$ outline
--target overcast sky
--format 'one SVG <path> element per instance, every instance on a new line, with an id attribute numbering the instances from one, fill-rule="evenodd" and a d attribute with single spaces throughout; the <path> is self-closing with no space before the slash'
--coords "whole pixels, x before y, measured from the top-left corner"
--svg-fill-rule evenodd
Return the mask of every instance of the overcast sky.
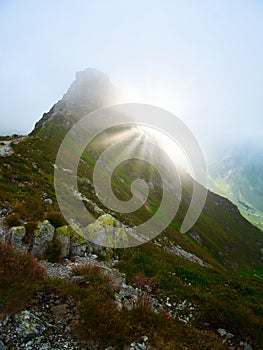
<path id="1" fill-rule="evenodd" d="M 65 92 L 74 78 L 75 72 L 89 67 L 93 67 L 105 72 L 110 78 L 114 85 L 123 90 L 122 102 L 143 102 L 157 105 L 173 112 L 190 127 L 202 144 L 216 143 L 246 137 L 263 138 L 263 4 L 262 0 L 182 1 L 141 1 L 107 1 L 50 1 L 24 1 L 0 0 L 0 93 L 1 98 L 0 121 L 0 134 L 16 133 L 25 134 L 32 130 L 34 124 Z"/>

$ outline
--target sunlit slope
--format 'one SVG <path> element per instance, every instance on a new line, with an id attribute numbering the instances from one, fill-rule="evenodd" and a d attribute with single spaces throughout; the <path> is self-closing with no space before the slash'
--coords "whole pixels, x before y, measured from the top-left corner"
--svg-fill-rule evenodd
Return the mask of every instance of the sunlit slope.
<path id="1" fill-rule="evenodd" d="M 226 199 L 210 192 L 208 194 L 206 205 L 199 219 L 189 233 L 184 234 L 180 233 L 180 227 L 190 202 L 192 193 L 192 179 L 182 171 L 182 199 L 179 211 L 169 226 L 162 234 L 181 246 L 185 250 L 194 254 L 211 264 L 228 267 L 247 275 L 262 275 L 262 255 L 260 250 L 262 246 L 262 233 L 242 217 L 236 207 Z M 28 137 L 13 146 L 15 153 L 3 159 L 1 163 L 1 174 L 0 185 L 1 201 L 5 207 L 10 209 L 10 215 L 15 215 L 20 223 L 43 220 L 47 212 L 59 210 L 56 203 L 53 181 L 54 164 L 56 159 L 57 151 L 68 129 L 67 123 L 59 116 L 49 121 L 33 136 Z M 131 183 L 137 178 L 143 178 L 151 190 L 148 199 L 136 213 L 115 214 L 121 221 L 132 227 L 149 219 L 158 209 L 162 196 L 162 185 L 160 177 L 155 168 L 147 163 L 133 159 L 120 165 L 112 175 L 112 190 L 120 200 L 127 200 L 131 198 Z M 106 213 L 111 211 L 97 199 L 92 183 L 94 166 L 99 156 L 107 146 L 113 136 L 117 137 L 128 131 L 135 136 L 136 130 L 132 128 L 126 130 L 119 128 L 98 137 L 85 151 L 79 164 L 78 174 L 79 188 L 81 193 L 98 204 Z M 53 204 L 47 204 L 45 199 L 50 198 Z M 73 147 L 71 152 L 77 152 Z M 142 141 L 138 141 L 138 148 Z M 89 179 L 88 183 L 85 179 Z"/>
<path id="2" fill-rule="evenodd" d="M 153 151 L 149 145 L 145 146 L 144 138 L 136 128 L 129 126 L 123 126 L 108 130 L 98 135 L 82 154 L 78 169 L 78 181 L 79 191 L 89 199 L 95 202 L 106 212 L 112 211 L 99 201 L 93 185 L 93 171 L 100 154 L 118 139 L 122 140 L 127 136 L 135 155 L 145 155 L 149 162 L 134 159 L 120 164 L 112 174 L 111 183 L 112 190 L 119 200 L 126 201 L 131 198 L 131 183 L 137 179 L 143 179 L 149 188 L 149 196 L 140 209 L 130 213 L 116 213 L 116 217 L 126 224 L 132 227 L 149 219 L 157 212 L 162 199 L 162 182 L 159 175 L 154 166 L 156 160 L 165 159 L 167 178 L 171 199 L 176 195 L 180 201 L 180 207 L 174 219 L 162 234 L 171 238 L 184 249 L 215 265 L 225 266 L 249 275 L 262 275 L 262 233 L 242 217 L 236 207 L 227 200 L 209 192 L 204 209 L 198 221 L 188 233 L 182 235 L 180 228 L 190 203 L 192 194 L 192 179 L 182 171 L 180 173 L 182 185 L 181 194 L 178 190 L 178 181 L 175 181 L 173 166 L 166 155 L 162 152 Z M 48 212 L 54 211 L 59 212 L 54 189 L 54 168 L 58 150 L 65 136 L 74 124 L 88 113 L 98 108 L 106 106 L 112 98 L 114 89 L 105 75 L 93 70 L 87 70 L 77 75 L 76 79 L 62 99 L 50 109 L 36 125 L 32 133 L 28 136 L 13 144 L 14 153 L 6 157 L 1 158 L 0 195 L 2 206 L 7 209 L 14 226 L 20 223 L 30 222 L 35 223 L 43 219 Z M 70 164 L 71 157 L 79 153 L 78 145 L 73 138 L 70 146 L 70 150 L 65 156 Z M 141 188 L 137 190 L 137 197 L 143 198 L 146 188 Z M 160 214 L 160 220 L 165 220 L 166 212 Z M 65 191 L 70 192 L 72 188 L 65 188 Z M 84 135 L 75 135 L 76 139 Z M 70 167 L 65 171 L 73 171 Z"/>

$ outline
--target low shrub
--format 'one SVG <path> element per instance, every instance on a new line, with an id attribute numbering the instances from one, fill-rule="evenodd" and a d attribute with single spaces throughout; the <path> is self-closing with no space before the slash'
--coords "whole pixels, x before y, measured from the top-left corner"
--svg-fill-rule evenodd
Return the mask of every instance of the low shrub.
<path id="1" fill-rule="evenodd" d="M 52 226 L 56 228 L 61 227 L 67 224 L 66 220 L 64 218 L 60 212 L 52 211 L 54 212 L 49 212 L 45 217 L 45 219 L 49 221 Z"/>
<path id="2" fill-rule="evenodd" d="M 44 253 L 44 259 L 48 260 L 49 262 L 56 263 L 61 262 L 62 258 L 62 246 L 60 241 L 55 238 L 52 242 L 49 242 L 47 247 Z"/>
<path id="3" fill-rule="evenodd" d="M 0 312 L 15 312 L 23 307 L 31 297 L 36 290 L 40 289 L 44 281 L 45 274 L 44 269 L 40 266 L 35 258 L 28 254 L 14 251 L 10 245 L 0 244 L 0 267 L 1 265 L 0 274 Z"/>
<path id="4" fill-rule="evenodd" d="M 12 227 L 21 225 L 21 221 L 20 216 L 18 213 L 14 213 L 12 214 L 11 214 L 4 219 L 4 224 L 8 226 L 8 227 Z"/>
<path id="5" fill-rule="evenodd" d="M 33 240 L 34 234 L 34 232 L 37 228 L 37 223 L 35 222 L 29 222 L 24 225 L 26 230 L 26 234 L 23 241 L 24 241 L 25 244 L 31 244 Z"/>

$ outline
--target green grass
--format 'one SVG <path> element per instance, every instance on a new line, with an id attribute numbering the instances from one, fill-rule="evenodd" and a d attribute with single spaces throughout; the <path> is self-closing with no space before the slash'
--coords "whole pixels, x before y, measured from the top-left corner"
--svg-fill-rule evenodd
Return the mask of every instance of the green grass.
<path id="1" fill-rule="evenodd" d="M 157 297 L 162 298 L 168 295 L 172 301 L 178 301 L 187 299 L 192 303 L 197 305 L 198 310 L 193 325 L 198 328 L 202 328 L 204 324 L 210 324 L 210 329 L 226 328 L 241 338 L 249 335 L 255 339 L 261 345 L 263 341 L 263 303 L 262 282 L 247 278 L 238 278 L 235 274 L 223 271 L 217 268 L 204 268 L 198 265 L 184 260 L 162 250 L 152 244 L 148 244 L 142 247 L 129 249 L 122 252 L 121 260 L 118 265 L 118 268 L 127 275 L 128 280 L 132 283 L 137 278 L 151 278 L 158 281 L 158 289 L 156 293 Z"/>
<path id="2" fill-rule="evenodd" d="M 155 315 L 143 299 L 133 311 L 123 310 L 120 314 L 114 302 L 114 291 L 110 286 L 109 280 L 97 269 L 74 272 L 85 275 L 84 285 L 47 279 L 33 258 L 13 252 L 10 247 L 1 248 L 0 299 L 2 310 L 15 311 L 25 306 L 33 293 L 39 289 L 51 286 L 69 296 L 73 296 L 78 305 L 83 324 L 78 325 L 76 331 L 82 339 L 106 340 L 102 346 L 114 345 L 118 350 L 130 342 L 139 339 L 143 335 L 149 335 L 153 349 L 170 349 L 188 347 L 192 349 L 224 349 L 220 338 L 215 335 L 216 329 L 221 327 L 226 328 L 243 338 L 252 337 L 255 347 L 263 343 L 263 296 L 263 265 L 260 253 L 262 245 L 262 232 L 246 221 L 229 201 L 209 192 L 205 208 L 192 230 L 198 233 L 203 242 L 201 246 L 187 234 L 182 234 L 179 229 L 189 205 L 192 183 L 187 177 L 183 182 L 183 199 L 176 217 L 159 237 L 167 237 L 171 242 L 196 255 L 213 266 L 205 268 L 173 255 L 152 243 L 114 252 L 120 257 L 118 268 L 127 275 L 128 282 L 135 285 L 147 281 L 156 284 L 155 297 L 163 299 L 168 295 L 175 303 L 186 299 L 197 305 L 196 317 L 190 327 L 168 317 L 167 313 Z M 54 226 L 62 226 L 64 222 L 57 207 L 53 184 L 53 175 L 56 153 L 66 131 L 57 120 L 46 124 L 37 135 L 26 138 L 14 146 L 15 154 L 1 159 L 0 168 L 0 202 L 11 211 L 5 223 L 10 226 L 26 223 L 28 241 L 37 223 L 47 218 L 53 221 Z M 131 227 L 145 221 L 157 211 L 162 197 L 160 189 L 160 179 L 153 169 L 140 162 L 133 161 L 129 164 L 123 164 L 117 168 L 112 179 L 113 190 L 122 201 L 131 198 L 130 184 L 139 174 L 144 173 L 145 180 L 153 182 L 154 187 L 145 206 L 134 213 L 126 214 L 118 214 L 117 218 Z M 98 201 L 92 185 L 84 183 L 84 176 L 92 180 L 94 160 L 106 145 L 100 147 L 98 143 L 84 152 L 79 167 L 79 187 L 82 193 L 95 202 L 107 212 L 106 208 Z M 50 205 L 45 203 L 43 193 L 54 202 Z M 52 259 L 60 254 L 58 250 L 49 252 Z M 204 324 L 209 324 L 208 331 L 204 330 Z"/>

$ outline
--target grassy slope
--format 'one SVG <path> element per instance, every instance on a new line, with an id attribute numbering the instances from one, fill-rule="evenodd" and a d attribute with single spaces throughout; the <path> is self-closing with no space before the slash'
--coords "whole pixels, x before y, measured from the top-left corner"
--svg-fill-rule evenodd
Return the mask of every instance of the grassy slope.
<path id="1" fill-rule="evenodd" d="M 180 234 L 179 228 L 187 209 L 191 194 L 192 181 L 186 177 L 183 181 L 183 200 L 176 218 L 165 232 L 170 235 L 173 239 L 185 249 L 197 255 L 205 256 L 209 260 L 213 259 L 215 263 L 229 265 L 237 269 L 243 270 L 248 274 L 253 274 L 255 268 L 261 276 L 262 270 L 260 247 L 262 247 L 262 233 L 243 218 L 235 206 L 225 199 L 209 192 L 206 204 L 202 214 L 192 230 L 198 233 L 203 242 L 202 247 L 186 234 Z M 46 125 L 38 134 L 24 139 L 14 146 L 15 154 L 2 159 L 0 177 L 0 197 L 2 203 L 16 213 L 20 221 L 38 221 L 43 219 L 48 211 L 58 210 L 53 187 L 53 173 L 56 153 L 65 133 L 59 119 Z M 146 181 L 151 180 L 156 186 L 157 190 L 149 196 L 148 206 L 133 214 L 118 215 L 121 220 L 132 226 L 142 222 L 153 214 L 158 206 L 161 196 L 158 186 L 159 182 L 158 174 L 152 169 L 145 170 L 145 165 L 134 162 L 129 165 L 118 168 L 113 179 L 113 191 L 123 200 L 130 198 L 130 184 L 137 175 L 143 173 Z M 79 176 L 92 177 L 92 168 L 96 158 L 101 149 L 97 146 L 91 150 L 87 150 L 83 156 L 84 162 L 80 163 Z M 84 194 L 93 200 L 98 201 L 91 186 L 80 185 Z M 44 200 L 43 195 L 53 200 L 53 205 L 47 205 Z M 124 183 L 119 181 L 120 178 L 124 179 Z"/>
<path id="2" fill-rule="evenodd" d="M 151 331 L 155 342 L 172 349 L 173 344 L 167 344 L 167 338 L 175 337 L 176 343 L 191 346 L 191 342 L 197 344 L 195 348 L 211 348 L 213 343 L 215 349 L 224 348 L 219 346 L 218 338 L 211 335 L 211 344 L 208 340 L 205 326 L 209 332 L 223 326 L 243 338 L 251 337 L 255 344 L 263 344 L 263 327 L 262 322 L 263 310 L 262 283 L 254 278 L 255 273 L 262 276 L 262 265 L 260 259 L 258 245 L 262 237 L 261 233 L 244 219 L 230 202 L 216 195 L 209 193 L 205 209 L 193 229 L 203 239 L 203 245 L 199 245 L 187 234 L 182 235 L 178 230 L 187 206 L 187 200 L 191 187 L 191 182 L 186 181 L 184 189 L 184 201 L 176 218 L 162 235 L 177 243 L 184 249 L 193 253 L 213 265 L 213 268 L 204 268 L 166 252 L 156 245 L 151 243 L 138 247 L 119 251 L 120 262 L 118 268 L 127 274 L 128 281 L 136 285 L 138 278 L 147 278 L 156 279 L 159 284 L 156 294 L 159 298 L 169 295 L 172 300 L 177 301 L 186 299 L 199 306 L 192 330 L 193 334 L 186 342 L 185 331 L 180 324 L 167 320 L 155 319 L 154 315 L 145 315 L 149 318 L 141 321 L 135 315 L 127 314 L 124 318 L 132 318 L 134 332 L 143 334 Z M 5 207 L 10 208 L 21 222 L 42 220 L 48 211 L 57 211 L 53 186 L 53 165 L 55 161 L 56 153 L 65 133 L 59 121 L 54 121 L 46 126 L 35 136 L 26 138 L 14 146 L 15 154 L 1 159 L 0 178 L 0 198 Z M 144 207 L 139 216 L 121 215 L 120 219 L 131 225 L 136 224 L 149 215 L 149 211 Z M 131 180 L 123 170 L 119 168 L 114 184 L 117 189 L 120 184 L 117 180 L 119 176 L 125 179 L 126 185 L 122 196 L 128 197 Z M 83 158 L 92 166 L 97 149 L 85 154 Z M 92 176 L 92 167 L 82 166 L 79 175 Z M 158 193 L 151 197 L 150 207 L 154 213 L 158 200 Z M 159 338 L 154 330 L 162 322 L 170 331 L 163 329 Z M 89 186 L 82 191 L 93 200 L 97 199 Z M 42 198 L 44 191 L 53 201 L 53 205 L 47 205 Z M 94 325 L 93 336 L 97 334 Z M 1 300 L 4 305 L 7 301 Z"/>

